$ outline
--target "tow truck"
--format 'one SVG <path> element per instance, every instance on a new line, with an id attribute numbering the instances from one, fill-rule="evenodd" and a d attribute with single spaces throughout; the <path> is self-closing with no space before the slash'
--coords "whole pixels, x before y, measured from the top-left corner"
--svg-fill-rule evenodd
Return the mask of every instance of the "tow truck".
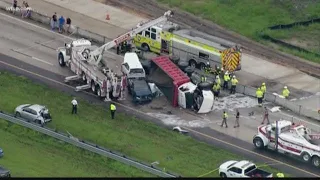
<path id="1" fill-rule="evenodd" d="M 300 123 L 296 124 L 291 121 L 285 120 L 280 120 L 268 125 L 262 125 L 258 127 L 258 132 L 253 138 L 253 143 L 256 148 L 261 149 L 265 149 L 267 148 L 284 154 L 288 154 L 299 158 L 305 162 L 310 163 L 316 167 L 320 167 L 320 144 L 319 140 L 320 136 L 319 134 L 312 133 L 311 130 L 306 127 Z"/>
<path id="2" fill-rule="evenodd" d="M 71 81 L 78 80 L 82 81 L 81 85 L 76 86 L 75 90 L 79 91 L 91 88 L 92 92 L 102 98 L 105 97 L 105 101 L 110 101 L 111 99 L 118 100 L 123 100 L 126 81 L 125 77 L 120 71 L 119 75 L 107 66 L 107 61 L 102 61 L 103 55 L 105 51 L 115 47 L 124 42 L 133 38 L 137 34 L 142 31 L 150 27 L 168 20 L 168 18 L 173 16 L 173 11 L 166 11 L 164 15 L 158 18 L 145 23 L 139 23 L 137 27 L 126 33 L 105 44 L 100 47 L 94 46 L 89 40 L 85 39 L 78 39 L 73 41 L 69 43 L 65 43 L 65 46 L 58 48 L 58 62 L 61 67 L 67 66 L 77 75 L 66 77 L 65 80 L 66 83 Z"/>

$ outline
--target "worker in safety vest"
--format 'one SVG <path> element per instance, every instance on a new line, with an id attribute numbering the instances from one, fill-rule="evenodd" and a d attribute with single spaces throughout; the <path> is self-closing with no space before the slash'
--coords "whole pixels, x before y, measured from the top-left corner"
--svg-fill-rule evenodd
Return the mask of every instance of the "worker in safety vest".
<path id="1" fill-rule="evenodd" d="M 258 88 L 256 91 L 256 98 L 257 96 L 259 106 L 262 106 L 263 93 L 261 89 L 262 88 Z"/>
<path id="2" fill-rule="evenodd" d="M 220 84 L 215 83 L 215 85 L 214 83 L 212 90 L 213 88 L 214 98 L 217 99 L 220 93 L 220 88 L 221 90 Z"/>
<path id="3" fill-rule="evenodd" d="M 219 76 L 217 74 L 215 81 L 215 83 L 219 85 L 221 88 L 221 81 Z"/>
<path id="4" fill-rule="evenodd" d="M 230 92 L 231 94 L 235 94 L 236 86 L 238 84 L 238 80 L 237 80 L 235 75 L 234 75 L 231 80 L 231 88 Z"/>
<path id="5" fill-rule="evenodd" d="M 110 106 L 111 118 L 114 119 L 115 113 L 116 111 L 116 107 L 114 103 L 111 103 Z"/>
<path id="6" fill-rule="evenodd" d="M 219 75 L 221 74 L 221 70 L 219 66 L 217 66 L 216 69 L 216 75 L 220 76 Z"/>
<path id="7" fill-rule="evenodd" d="M 227 127 L 227 121 L 228 115 L 224 110 L 223 115 L 223 120 L 221 126 L 222 128 L 225 123 L 227 129 L 228 125 Z"/>
<path id="8" fill-rule="evenodd" d="M 225 73 L 223 78 L 224 78 L 223 90 L 227 90 L 228 88 L 228 84 L 230 80 L 230 76 L 228 71 L 225 72 L 227 73 Z"/>
<path id="9" fill-rule="evenodd" d="M 288 86 L 284 86 L 284 88 L 282 92 L 282 96 L 283 96 L 287 99 L 290 93 L 290 92 L 287 87 Z"/>
<path id="10" fill-rule="evenodd" d="M 202 75 L 201 78 L 201 82 L 206 82 L 207 80 L 206 76 Z"/>
<path id="11" fill-rule="evenodd" d="M 280 173 L 278 173 L 275 175 L 279 178 L 284 178 L 284 174 L 279 172 Z"/>
<path id="12" fill-rule="evenodd" d="M 208 61 L 204 69 L 206 74 L 210 74 L 211 72 L 211 67 L 209 62 Z"/>
<path id="13" fill-rule="evenodd" d="M 261 90 L 263 93 L 263 98 L 262 98 L 263 100 L 266 92 L 266 84 L 263 82 L 261 86 Z"/>

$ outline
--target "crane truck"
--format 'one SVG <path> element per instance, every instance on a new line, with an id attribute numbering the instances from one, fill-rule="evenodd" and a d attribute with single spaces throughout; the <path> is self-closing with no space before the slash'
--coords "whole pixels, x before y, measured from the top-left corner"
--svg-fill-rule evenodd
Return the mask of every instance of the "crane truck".
<path id="1" fill-rule="evenodd" d="M 74 40 L 69 43 L 65 43 L 65 46 L 58 48 L 58 62 L 61 67 L 67 66 L 77 75 L 66 77 L 64 82 L 69 82 L 75 80 L 79 80 L 83 82 L 80 86 L 76 86 L 75 90 L 78 91 L 87 89 L 91 88 L 92 92 L 102 98 L 105 97 L 105 101 L 110 101 L 111 99 L 118 100 L 124 100 L 124 92 L 126 85 L 126 77 L 122 74 L 118 74 L 111 69 L 107 67 L 106 61 L 102 61 L 103 55 L 105 51 L 115 47 L 124 42 L 133 38 L 137 34 L 142 31 L 157 24 L 167 21 L 169 17 L 173 16 L 173 11 L 166 11 L 164 15 L 158 18 L 145 23 L 139 23 L 137 27 L 126 33 L 105 44 L 100 47 L 95 46 L 88 40 L 84 39 L 80 39 Z"/>

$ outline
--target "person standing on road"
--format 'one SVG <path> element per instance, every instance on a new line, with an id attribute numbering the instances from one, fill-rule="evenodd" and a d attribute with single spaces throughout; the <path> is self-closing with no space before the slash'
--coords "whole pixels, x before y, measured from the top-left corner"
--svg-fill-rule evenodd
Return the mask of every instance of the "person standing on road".
<path id="1" fill-rule="evenodd" d="M 234 128 L 240 127 L 239 123 L 239 119 L 240 115 L 238 108 L 236 111 L 236 119 Z"/>
<path id="2" fill-rule="evenodd" d="M 72 114 L 77 114 L 77 106 L 78 104 L 76 99 L 75 96 L 71 102 L 72 106 Z"/>
<path id="3" fill-rule="evenodd" d="M 237 80 L 235 75 L 234 75 L 231 80 L 231 87 L 230 94 L 235 94 L 236 88 L 237 83 L 238 85 L 238 80 Z"/>
<path id="4" fill-rule="evenodd" d="M 225 123 L 227 129 L 228 125 L 227 127 L 227 121 L 228 115 L 224 110 L 223 115 L 223 120 L 221 126 L 222 128 Z"/>
<path id="5" fill-rule="evenodd" d="M 66 20 L 66 32 L 68 33 L 72 33 L 70 32 L 71 24 L 71 19 L 68 17 Z"/>
<path id="6" fill-rule="evenodd" d="M 223 90 L 228 90 L 228 84 L 230 80 L 230 76 L 228 71 L 226 71 L 226 73 L 224 75 L 224 81 L 223 86 Z"/>
<path id="7" fill-rule="evenodd" d="M 290 93 L 290 92 L 287 87 L 288 86 L 284 86 L 283 93 L 282 91 L 282 96 L 284 96 L 284 98 L 288 99 L 288 97 Z"/>
<path id="8" fill-rule="evenodd" d="M 51 22 L 51 30 L 54 31 L 54 30 L 57 26 L 57 16 L 56 11 L 52 17 Z"/>
<path id="9" fill-rule="evenodd" d="M 116 107 L 114 103 L 111 103 L 110 106 L 111 118 L 114 119 L 116 110 Z"/>
<path id="10" fill-rule="evenodd" d="M 62 15 L 59 19 L 59 33 L 62 33 L 64 29 L 63 26 L 64 28 L 65 20 L 63 16 Z"/>
<path id="11" fill-rule="evenodd" d="M 263 94 L 263 96 L 262 98 L 263 100 L 266 92 L 266 84 L 263 82 L 260 89 L 261 89 L 261 90 Z"/>
<path id="12" fill-rule="evenodd" d="M 258 104 L 261 108 L 262 105 L 263 93 L 261 89 L 259 88 L 257 88 L 256 92 L 256 96 L 258 100 Z"/>
<path id="13" fill-rule="evenodd" d="M 217 99 L 220 93 L 220 85 L 216 83 L 213 85 L 213 88 L 214 98 Z"/>
<path id="14" fill-rule="evenodd" d="M 267 120 L 267 124 L 270 124 L 269 117 L 269 115 L 267 107 L 265 107 L 265 110 L 263 120 L 261 124 L 264 124 L 265 120 Z"/>
<path id="15" fill-rule="evenodd" d="M 219 85 L 220 88 L 221 86 L 221 81 L 219 75 L 217 75 L 215 81 L 215 83 Z"/>

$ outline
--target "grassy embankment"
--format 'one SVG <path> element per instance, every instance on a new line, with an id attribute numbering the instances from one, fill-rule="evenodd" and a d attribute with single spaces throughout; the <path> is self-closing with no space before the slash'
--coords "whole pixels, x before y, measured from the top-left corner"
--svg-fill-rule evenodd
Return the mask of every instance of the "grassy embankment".
<path id="1" fill-rule="evenodd" d="M 55 139 L 39 133 L 17 125 L 11 125 L 6 121 L 0 119 L 0 146 L 4 151 L 5 155 L 0 160 L 0 165 L 11 171 L 12 177 L 147 177 L 153 176 L 135 168 L 121 163 L 81 149 L 57 140 Z"/>
<path id="2" fill-rule="evenodd" d="M 24 77 L 17 76 L 2 72 L 0 76 L 0 110 L 8 112 L 12 112 L 17 105 L 27 103 L 36 103 L 46 105 L 50 110 L 53 116 L 53 121 L 48 126 L 69 132 L 74 136 L 107 147 L 148 163 L 156 161 L 160 162 L 159 166 L 173 172 L 186 176 L 191 176 L 195 177 L 213 170 L 226 160 L 235 159 L 243 159 L 242 157 L 224 150 L 197 141 L 189 137 L 159 127 L 152 123 L 147 122 L 130 117 L 123 114 L 117 114 L 116 120 L 111 120 L 108 112 L 101 106 L 90 104 L 86 101 L 79 99 L 78 115 L 71 115 L 71 106 L 70 102 L 72 97 L 66 94 L 32 82 Z M 218 176 L 217 170 L 207 175 L 213 177 Z M 267 166 L 263 168 L 272 172 L 276 172 L 276 170 Z"/>
<path id="3" fill-rule="evenodd" d="M 214 22 L 226 28 L 241 34 L 252 39 L 265 44 L 270 44 L 269 42 L 262 39 L 259 34 L 262 30 L 270 26 L 278 24 L 287 24 L 298 21 L 305 21 L 316 17 L 320 18 L 320 4 L 318 1 L 310 0 L 301 1 L 301 0 L 245 0 L 173 0 L 157 0 L 161 3 L 166 4 L 172 7 L 177 7 L 181 9 Z M 278 49 L 301 57 L 314 62 L 320 63 L 319 59 L 314 57 L 313 55 L 282 47 L 276 46 Z M 295 34 L 306 35 L 302 38 L 313 35 L 313 28 L 305 28 L 304 32 L 300 33 L 294 29 L 285 32 L 289 34 Z M 282 34 L 285 33 L 275 30 L 272 35 Z M 309 43 L 313 42 L 318 39 L 310 39 Z M 320 31 L 317 32 L 317 37 L 320 37 Z"/>

